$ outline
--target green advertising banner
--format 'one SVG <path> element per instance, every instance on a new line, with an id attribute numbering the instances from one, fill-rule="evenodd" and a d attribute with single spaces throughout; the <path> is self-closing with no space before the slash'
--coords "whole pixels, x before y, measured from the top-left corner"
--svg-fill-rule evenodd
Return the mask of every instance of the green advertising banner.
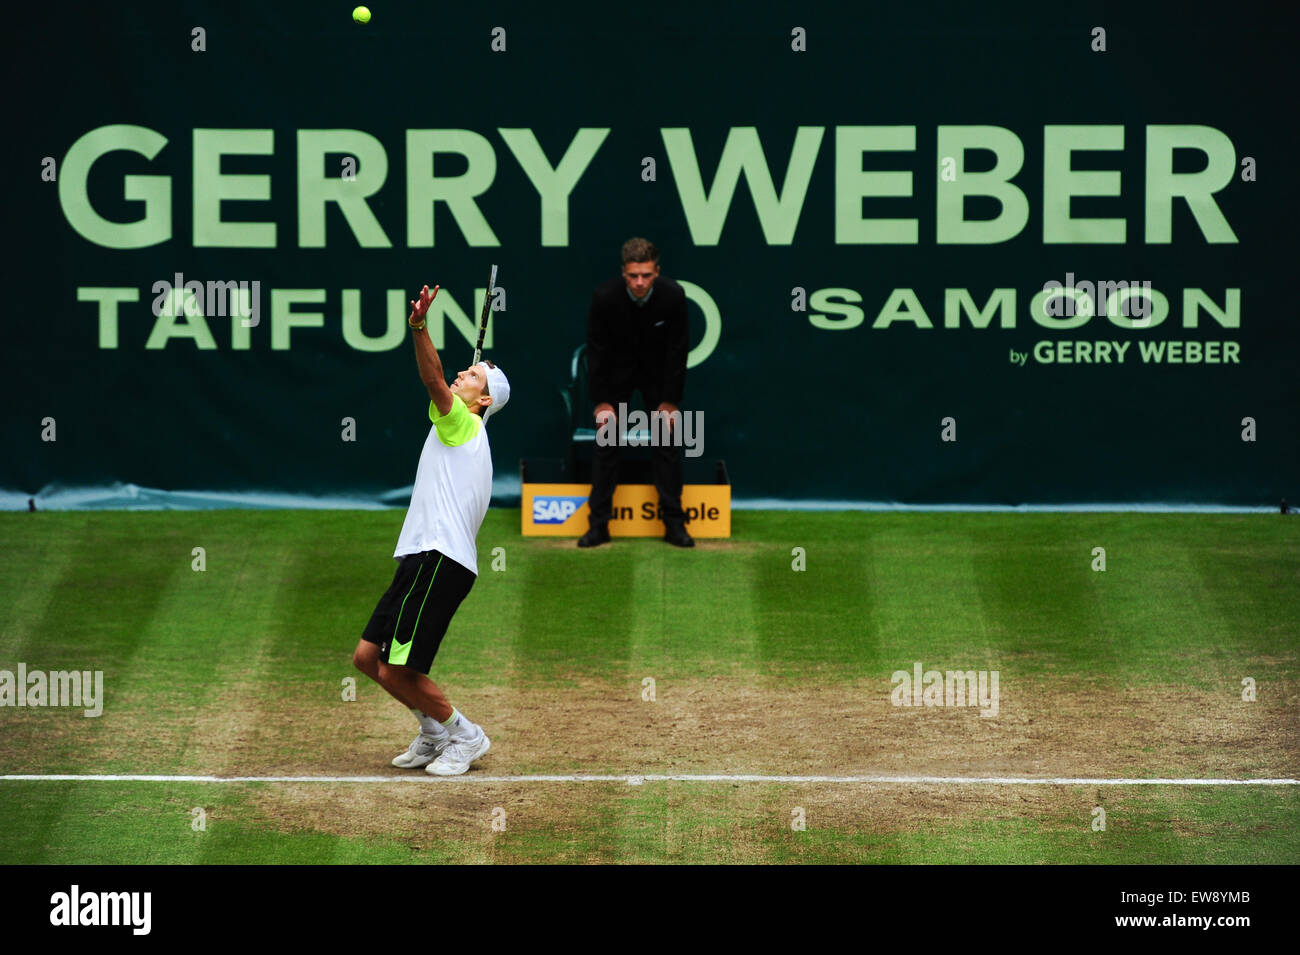
<path id="1" fill-rule="evenodd" d="M 490 425 L 499 501 L 517 500 L 520 459 L 563 459 L 573 424 L 562 399 L 594 286 L 619 274 L 622 241 L 647 236 L 690 301 L 691 345 L 684 407 L 696 413 L 703 460 L 725 460 L 736 499 L 927 504 L 1276 504 L 1300 495 L 1300 338 L 1289 290 L 1296 262 L 1296 130 L 1286 106 L 1296 81 L 1290 29 L 1268 6 L 1201 17 L 1174 3 L 1136 17 L 1110 6 L 889 8 L 746 5 L 733 11 L 652 7 L 375 4 L 369 24 L 353 23 L 347 3 L 181 4 L 30 9 L 6 39 L 11 94 L 9 267 L 0 489 L 22 498 L 61 488 L 128 484 L 174 492 L 264 493 L 394 502 L 411 482 L 429 419 L 405 320 L 420 285 L 442 286 L 428 324 L 449 375 L 469 364 L 491 265 L 500 267 L 484 352 L 511 376 L 512 402 Z"/>

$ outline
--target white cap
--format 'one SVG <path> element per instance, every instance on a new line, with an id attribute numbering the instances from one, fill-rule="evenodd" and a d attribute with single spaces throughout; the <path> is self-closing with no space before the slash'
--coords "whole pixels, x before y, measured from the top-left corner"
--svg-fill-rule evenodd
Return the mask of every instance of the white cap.
<path id="1" fill-rule="evenodd" d="M 506 405 L 510 396 L 510 384 L 504 372 L 498 367 L 492 367 L 482 363 L 487 383 L 487 391 L 492 400 L 492 404 L 482 412 L 485 425 L 490 417 Z"/>

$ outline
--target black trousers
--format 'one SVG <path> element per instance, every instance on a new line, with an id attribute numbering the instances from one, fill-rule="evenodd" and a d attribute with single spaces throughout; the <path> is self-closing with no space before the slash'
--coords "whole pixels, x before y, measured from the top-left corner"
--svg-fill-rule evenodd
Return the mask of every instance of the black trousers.
<path id="1" fill-rule="evenodd" d="M 681 504 L 683 482 L 682 459 L 682 448 L 680 444 L 652 446 L 653 476 L 665 524 L 684 523 L 685 517 Z M 597 442 L 594 451 L 592 469 L 592 490 L 589 498 L 590 524 L 593 527 L 606 525 L 611 517 L 613 495 L 617 485 L 618 465 L 621 448 L 617 443 L 606 445 Z M 646 395 L 646 413 L 653 413 L 660 403 L 654 396 Z M 615 434 L 620 434 L 623 426 L 621 422 L 616 422 Z M 621 402 L 614 402 L 616 416 Z M 627 398 L 627 402 L 630 410 L 635 408 Z M 651 426 L 652 435 L 658 430 Z"/>

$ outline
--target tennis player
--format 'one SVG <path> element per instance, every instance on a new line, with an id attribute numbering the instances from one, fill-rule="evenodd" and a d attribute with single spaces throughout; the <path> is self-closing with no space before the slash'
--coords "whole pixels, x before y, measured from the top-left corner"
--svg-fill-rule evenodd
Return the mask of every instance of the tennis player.
<path id="1" fill-rule="evenodd" d="M 399 562 L 392 584 L 380 600 L 354 652 L 353 664 L 416 714 L 421 731 L 406 751 L 392 760 L 400 768 L 421 768 L 434 775 L 461 775 L 491 746 L 483 729 L 460 713 L 427 675 L 453 615 L 474 584 L 477 575 L 476 536 L 489 505 L 493 470 L 485 422 L 507 404 L 511 388 L 503 371 L 486 361 L 461 371 L 449 387 L 439 357 L 426 329 L 426 313 L 439 288 L 424 286 L 407 322 L 412 327 L 418 368 L 430 398 L 428 413 L 432 424 L 422 450 L 409 508 L 393 555 Z"/>

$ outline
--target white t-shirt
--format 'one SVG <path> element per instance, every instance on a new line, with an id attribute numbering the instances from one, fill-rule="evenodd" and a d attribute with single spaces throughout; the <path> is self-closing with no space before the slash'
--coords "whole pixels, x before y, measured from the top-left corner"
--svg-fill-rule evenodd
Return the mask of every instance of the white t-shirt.
<path id="1" fill-rule="evenodd" d="M 410 504 L 394 554 L 394 558 L 435 549 L 477 575 L 476 537 L 490 502 L 493 472 L 490 448 L 483 420 L 469 411 L 463 401 L 455 396 L 448 415 L 440 415 L 433 401 L 429 403 L 430 430 L 421 453 Z"/>

